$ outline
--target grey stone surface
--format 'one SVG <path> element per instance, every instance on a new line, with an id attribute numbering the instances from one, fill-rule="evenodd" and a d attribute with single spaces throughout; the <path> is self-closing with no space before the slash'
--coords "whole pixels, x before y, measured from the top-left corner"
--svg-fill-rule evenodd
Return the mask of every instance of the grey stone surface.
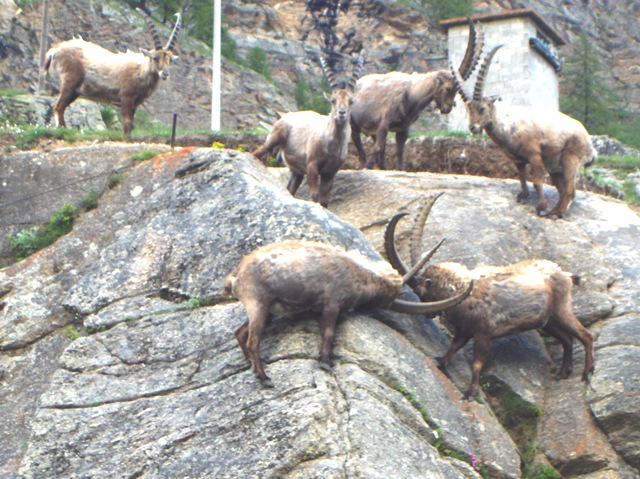
<path id="1" fill-rule="evenodd" d="M 182 148 L 133 165 L 116 188 L 104 191 L 97 209 L 79 217 L 71 233 L 29 259 L 0 270 L 0 385 L 9 393 L 0 397 L 4 417 L 21 417 L 21 424 L 0 437 L 1 475 L 26 478 L 137 477 L 263 477 L 480 478 L 469 462 L 446 455 L 445 450 L 474 456 L 492 478 L 520 478 L 522 469 L 517 449 L 482 397 L 478 403 L 460 400 L 470 378 L 467 358 L 460 352 L 445 376 L 432 359 L 447 349 L 449 334 L 440 321 L 379 310 L 347 312 L 338 325 L 335 348 L 338 358 L 330 372 L 316 362 L 320 339 L 315 315 L 273 320 L 264 334 L 262 355 L 276 387 L 266 391 L 252 375 L 232 332 L 247 318 L 241 304 L 220 300 L 223 279 L 245 254 L 259 246 L 287 238 L 302 238 L 328 242 L 378 258 L 385 221 L 398 210 L 414 213 L 426 195 L 445 190 L 426 225 L 425 248 L 444 236 L 449 238 L 436 260 L 457 260 L 471 267 L 481 264 L 505 264 L 532 257 L 546 257 L 583 276 L 579 317 L 597 334 L 596 371 L 589 387 L 575 374 L 567 381 L 555 381 L 551 370 L 559 364 L 558 345 L 541 339 L 536 331 L 495 342 L 489 371 L 519 395 L 543 409 L 538 439 L 542 454 L 559 470 L 573 471 L 574 477 L 631 478 L 637 473 L 638 419 L 636 359 L 639 217 L 619 201 L 581 192 L 564 220 L 537 218 L 532 204 L 515 204 L 516 181 L 461 176 L 367 171 L 340 171 L 329 211 L 305 200 L 306 187 L 293 199 L 283 186 L 287 171 L 265 168 L 250 155 L 230 150 Z M 120 157 L 121 149 L 86 147 L 47 153 L 62 171 L 72 171 L 79 158 Z M 407 258 L 406 219 L 399 227 L 400 253 Z M 576 370 L 584 355 L 580 344 L 575 349 Z M 590 297 L 590 291 L 606 300 L 606 308 Z M 12 424 L 2 419 L 0 429 L 8 432 Z M 70 327 L 82 334 L 70 342 Z M 217 305 L 196 308 L 209 300 Z"/>

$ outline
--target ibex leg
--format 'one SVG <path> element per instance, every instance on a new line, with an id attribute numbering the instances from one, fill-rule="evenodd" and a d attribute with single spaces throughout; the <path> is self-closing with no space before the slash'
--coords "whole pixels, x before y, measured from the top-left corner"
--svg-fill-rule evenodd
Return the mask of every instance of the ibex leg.
<path id="1" fill-rule="evenodd" d="M 361 136 L 360 130 L 355 127 L 352 122 L 351 127 L 351 136 L 353 143 L 356 148 L 358 155 L 359 164 L 360 168 L 364 168 L 366 164 L 366 153 L 363 146 Z"/>
<path id="2" fill-rule="evenodd" d="M 62 90 L 54 108 L 54 112 L 56 113 L 57 121 L 57 126 L 61 127 L 65 127 L 66 123 L 64 117 L 64 113 L 67 107 L 76 100 L 80 96 L 74 91 L 66 91 Z"/>
<path id="3" fill-rule="evenodd" d="M 396 134 L 396 161 L 395 170 L 404 170 L 403 163 L 403 157 L 405 145 L 408 137 L 408 131 L 397 131 Z"/>

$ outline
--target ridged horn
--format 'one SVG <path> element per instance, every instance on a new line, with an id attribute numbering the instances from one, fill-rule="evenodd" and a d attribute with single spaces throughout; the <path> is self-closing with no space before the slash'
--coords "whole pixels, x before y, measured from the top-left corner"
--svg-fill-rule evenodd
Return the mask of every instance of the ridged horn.
<path id="1" fill-rule="evenodd" d="M 476 26 L 469 16 L 468 18 L 469 22 L 469 37 L 466 52 L 458 70 L 462 78 L 466 80 L 469 78 L 476 67 L 481 56 L 484 43 L 484 33 L 482 29 L 476 29 Z"/>
<path id="2" fill-rule="evenodd" d="M 423 255 L 420 259 L 403 277 L 403 284 L 407 284 L 418 272 L 431 258 L 437 251 L 446 239 L 442 239 L 429 253 Z"/>
<path id="3" fill-rule="evenodd" d="M 473 95 L 473 100 L 478 102 L 482 100 L 484 84 L 489 67 L 494 56 L 498 49 L 505 46 L 501 44 L 496 46 L 488 53 L 481 66 L 479 71 L 474 90 Z"/>
<path id="4" fill-rule="evenodd" d="M 181 26 L 182 19 L 182 15 L 179 13 L 175 13 L 176 21 L 174 27 L 168 40 L 164 48 L 165 51 L 171 50 L 172 52 Z"/>
<path id="5" fill-rule="evenodd" d="M 364 58 L 361 53 L 353 69 L 351 77 L 348 83 L 348 89 L 353 91 L 355 88 L 357 80 L 360 78 L 363 68 L 364 62 Z"/>
<path id="6" fill-rule="evenodd" d="M 139 8 L 136 8 L 136 11 L 142 16 L 144 20 L 148 30 L 152 36 L 154 43 L 154 47 L 156 51 L 162 49 L 162 44 L 159 35 L 155 26 L 149 15 L 143 11 Z"/>
<path id="7" fill-rule="evenodd" d="M 465 103 L 469 103 L 471 100 L 471 94 L 467 88 L 466 83 L 460 74 L 459 71 L 454 68 L 452 64 L 450 65 L 451 72 L 454 78 L 454 82 L 456 89 L 462 98 Z"/>
<path id="8" fill-rule="evenodd" d="M 474 286 L 473 280 L 471 280 L 465 291 L 451 298 L 444 300 L 426 303 L 418 302 L 413 302 L 397 299 L 392 302 L 388 309 L 398 312 L 408 314 L 425 314 L 438 312 L 456 305 L 465 299 L 471 292 Z"/>
<path id="9" fill-rule="evenodd" d="M 395 244 L 395 228 L 399 220 L 403 217 L 409 214 L 405 212 L 394 215 L 389 221 L 385 230 L 384 241 L 385 252 L 388 260 L 392 267 L 403 276 L 406 275 L 409 269 L 404 263 L 398 253 Z"/>
<path id="10" fill-rule="evenodd" d="M 332 69 L 328 66 L 326 61 L 324 57 L 320 57 L 319 60 L 323 71 L 328 81 L 331 88 L 332 89 L 338 88 L 338 84 L 335 78 L 335 75 Z"/>
<path id="11" fill-rule="evenodd" d="M 425 223 L 432 208 L 437 199 L 445 193 L 442 192 L 432 196 L 428 199 L 419 215 L 415 221 L 411 232 L 410 243 L 411 264 L 417 264 L 422 253 L 422 240 Z"/>

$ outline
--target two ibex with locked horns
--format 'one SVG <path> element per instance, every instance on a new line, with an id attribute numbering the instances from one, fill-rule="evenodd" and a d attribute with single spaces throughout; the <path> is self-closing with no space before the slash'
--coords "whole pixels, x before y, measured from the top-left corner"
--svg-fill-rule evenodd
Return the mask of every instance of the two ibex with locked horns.
<path id="1" fill-rule="evenodd" d="M 413 280 L 413 275 L 424 263 L 419 263 L 402 277 L 384 260 L 374 261 L 355 251 L 349 251 L 322 243 L 296 240 L 291 240 L 263 247 L 245 256 L 240 263 L 227 277 L 225 283 L 225 293 L 236 297 L 244 305 L 249 319 L 238 328 L 235 334 L 246 359 L 250 359 L 255 373 L 264 386 L 272 386 L 260 358 L 260 342 L 270 314 L 288 316 L 307 311 L 318 312 L 322 339 L 319 359 L 323 364 L 330 365 L 333 357 L 332 348 L 338 316 L 350 309 L 363 306 L 384 308 L 402 313 L 417 314 L 435 313 L 458 303 L 468 296 L 473 287 L 473 281 L 464 287 L 460 294 L 436 302 L 418 303 L 398 299 L 404 284 Z"/>

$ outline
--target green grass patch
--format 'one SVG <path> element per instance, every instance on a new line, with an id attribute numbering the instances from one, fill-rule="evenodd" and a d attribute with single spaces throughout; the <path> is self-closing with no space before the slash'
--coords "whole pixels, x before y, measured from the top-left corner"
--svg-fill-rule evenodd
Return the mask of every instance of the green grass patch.
<path id="1" fill-rule="evenodd" d="M 160 154 L 162 154 L 166 152 L 167 151 L 153 150 L 147 150 L 145 149 L 139 153 L 131 156 L 131 160 L 135 162 L 144 161 L 151 159 Z"/>
<path id="2" fill-rule="evenodd" d="M 528 470 L 532 471 L 542 469 L 535 461 L 537 450 L 536 438 L 539 418 L 544 414 L 541 407 L 525 400 L 511 390 L 507 384 L 492 376 L 482 378 L 481 385 L 490 406 L 496 417 L 510 435 L 517 446 L 523 462 L 523 472 Z M 536 478 L 541 479 L 547 476 L 530 476 L 530 479 Z"/>
<path id="3" fill-rule="evenodd" d="M 15 89 L 0 87 L 0 97 L 11 97 L 28 94 L 26 92 Z"/>
<path id="4" fill-rule="evenodd" d="M 24 229 L 17 233 L 15 237 L 10 237 L 9 241 L 12 247 L 15 258 L 19 261 L 36 252 L 54 243 L 60 237 L 71 231 L 77 211 L 71 204 L 64 204 L 60 209 L 53 214 L 48 224 L 43 226 Z"/>
<path id="5" fill-rule="evenodd" d="M 631 155 L 616 156 L 602 155 L 597 158 L 596 162 L 596 166 L 624 171 L 625 172 L 632 172 L 640 170 L 640 157 Z"/>

